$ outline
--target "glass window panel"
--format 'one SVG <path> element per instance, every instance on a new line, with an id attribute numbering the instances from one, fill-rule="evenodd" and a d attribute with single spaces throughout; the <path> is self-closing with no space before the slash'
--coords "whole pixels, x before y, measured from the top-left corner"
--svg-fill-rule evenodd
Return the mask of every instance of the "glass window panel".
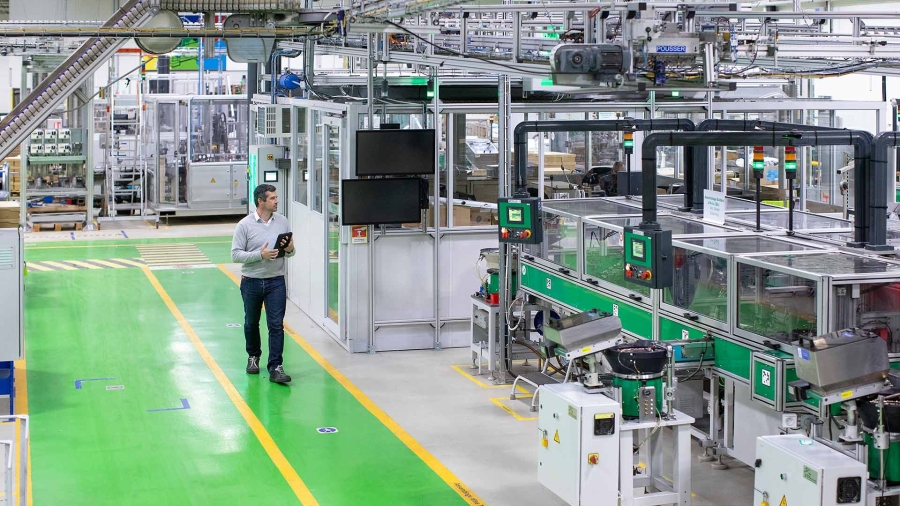
<path id="1" fill-rule="evenodd" d="M 312 210 L 321 213 L 322 209 L 323 159 L 324 128 L 321 122 L 322 113 L 314 109 L 313 113 L 314 135 L 312 139 L 314 157 L 310 180 L 312 187 L 311 195 L 312 205 Z"/>
<path id="2" fill-rule="evenodd" d="M 674 260 L 674 283 L 672 288 L 666 288 L 664 292 L 664 301 L 688 311 L 700 314 L 722 322 L 727 322 L 728 291 L 727 259 L 725 258 L 676 246 L 673 250 Z"/>
<path id="3" fill-rule="evenodd" d="M 296 130 L 297 128 L 297 144 L 296 148 L 297 162 L 293 178 L 295 182 L 294 197 L 295 202 L 304 205 L 308 205 L 309 169 L 309 137 L 307 127 L 307 109 L 303 108 L 295 108 L 295 112 L 297 119 Z"/>
<path id="4" fill-rule="evenodd" d="M 870 283 L 854 285 L 837 285 L 833 287 L 833 312 L 834 330 L 856 327 L 867 329 L 878 334 L 888 343 L 889 351 L 893 353 L 900 352 L 900 283 L 896 282 Z"/>
<path id="5" fill-rule="evenodd" d="M 758 335 L 788 343 L 796 341 L 801 337 L 814 337 L 817 333 L 817 287 L 815 281 L 766 268 L 738 263 L 739 290 L 738 327 Z"/>
<path id="6" fill-rule="evenodd" d="M 524 251 L 532 255 L 568 268 L 574 271 L 577 267 L 577 249 L 578 219 L 559 215 L 542 210 L 543 239 L 542 243 L 525 245 Z"/>
<path id="7" fill-rule="evenodd" d="M 585 257 L 585 274 L 614 285 L 624 288 L 629 291 L 649 297 L 650 293 L 650 288 L 625 281 L 624 272 L 624 247 L 621 233 L 615 230 L 596 225 L 586 224 L 584 241 Z"/>

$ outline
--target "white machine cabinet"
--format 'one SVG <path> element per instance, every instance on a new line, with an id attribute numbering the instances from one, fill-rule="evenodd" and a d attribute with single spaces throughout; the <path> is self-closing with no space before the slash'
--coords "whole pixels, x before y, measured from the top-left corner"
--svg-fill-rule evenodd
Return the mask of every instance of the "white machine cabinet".
<path id="1" fill-rule="evenodd" d="M 614 506 L 618 505 L 619 473 L 619 425 L 621 417 L 620 404 L 602 394 L 587 394 L 580 383 L 546 384 L 541 390 L 539 417 L 539 463 L 538 474 L 539 482 L 572 506 Z"/>
<path id="2" fill-rule="evenodd" d="M 23 234 L 18 227 L 8 229 L 0 229 L 0 322 L 4 322 L 0 328 L 0 362 L 20 359 L 22 355 L 24 334 L 23 330 L 24 326 L 23 312 L 24 298 L 23 257 L 24 249 Z"/>
<path id="3" fill-rule="evenodd" d="M 866 482 L 868 474 L 866 465 L 808 437 L 797 435 L 777 436 L 764 436 L 757 439 L 754 504 L 761 504 L 764 499 L 772 506 L 784 504 L 792 506 L 866 505 Z"/>

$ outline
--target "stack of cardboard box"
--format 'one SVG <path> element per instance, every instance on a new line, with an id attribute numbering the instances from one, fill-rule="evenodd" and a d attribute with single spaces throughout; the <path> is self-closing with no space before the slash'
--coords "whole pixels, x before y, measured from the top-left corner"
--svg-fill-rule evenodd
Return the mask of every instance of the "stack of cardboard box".
<path id="1" fill-rule="evenodd" d="M 20 220 L 20 202 L 11 202 L 5 201 L 0 203 L 0 228 L 14 228 L 18 227 Z"/>

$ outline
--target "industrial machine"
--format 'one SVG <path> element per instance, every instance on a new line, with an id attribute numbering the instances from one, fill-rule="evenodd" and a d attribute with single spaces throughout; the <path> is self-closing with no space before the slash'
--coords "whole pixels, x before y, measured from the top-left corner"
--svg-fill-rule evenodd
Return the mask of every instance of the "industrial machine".
<path id="1" fill-rule="evenodd" d="M 635 487 L 646 487 L 639 504 L 690 504 L 690 459 L 686 457 L 689 428 L 694 419 L 673 408 L 675 386 L 673 346 L 664 346 L 656 342 L 624 339 L 620 318 L 609 314 L 591 310 L 560 318 L 551 318 L 543 329 L 546 348 L 550 354 L 562 354 L 570 362 L 563 383 L 549 383 L 539 386 L 535 396 L 540 396 L 538 433 L 540 440 L 538 476 L 540 482 L 570 505 L 633 505 Z M 654 434 L 662 428 L 674 430 L 671 467 L 674 471 L 674 482 L 662 481 L 662 439 L 644 435 L 646 430 Z M 639 453 L 644 462 L 651 462 L 644 473 L 634 476 L 634 453 Z"/>
<path id="2" fill-rule="evenodd" d="M 261 184 L 268 184 L 274 186 L 281 202 L 287 202 L 287 176 L 289 169 L 290 161 L 287 157 L 287 147 L 275 145 L 251 145 L 248 161 L 248 179 L 250 183 L 247 187 L 249 209 L 253 210 L 256 206 L 253 197 L 253 193 L 256 187 Z M 285 204 L 279 211 L 285 213 L 288 206 Z"/>
<path id="3" fill-rule="evenodd" d="M 148 164 L 148 208 L 158 216 L 180 216 L 243 214 L 246 210 L 249 107 L 245 96 L 234 95 L 206 96 L 150 95 L 146 98 L 147 111 L 143 139 L 143 152 Z"/>
<path id="4" fill-rule="evenodd" d="M 22 358 L 24 346 L 24 232 L 19 226 L 15 228 L 0 228 L 0 289 L 0 319 L 3 323 L 0 333 L 0 362 L 14 361 Z"/>
<path id="5" fill-rule="evenodd" d="M 867 497 L 866 482 L 867 470 L 864 464 L 825 445 L 811 438 L 794 435 L 762 436 L 757 441 L 757 459 L 755 465 L 754 504 L 813 506 L 865 505 Z"/>

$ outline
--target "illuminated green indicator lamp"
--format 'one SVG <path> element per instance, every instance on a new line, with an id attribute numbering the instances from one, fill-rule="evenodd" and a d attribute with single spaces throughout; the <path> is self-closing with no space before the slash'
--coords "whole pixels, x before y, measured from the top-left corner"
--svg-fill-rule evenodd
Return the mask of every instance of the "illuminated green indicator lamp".
<path id="1" fill-rule="evenodd" d="M 796 152 L 796 148 L 788 145 L 785 149 L 785 171 L 797 171 Z"/>
<path id="2" fill-rule="evenodd" d="M 427 82 L 426 94 L 426 98 L 434 98 L 435 94 L 434 82 L 433 79 L 429 79 Z"/>
<path id="3" fill-rule="evenodd" d="M 633 148 L 634 144 L 633 140 L 627 140 L 623 142 L 625 148 Z"/>
<path id="4" fill-rule="evenodd" d="M 759 170 L 763 170 L 765 168 L 764 163 L 765 162 L 759 161 L 754 161 L 753 164 L 753 169 Z"/>
<path id="5" fill-rule="evenodd" d="M 671 96 L 674 97 L 680 97 L 680 91 L 674 90 L 672 91 L 671 92 Z"/>
<path id="6" fill-rule="evenodd" d="M 796 162 L 786 162 L 785 165 L 785 170 L 791 171 L 795 171 L 797 169 L 797 165 Z"/>
<path id="7" fill-rule="evenodd" d="M 634 145 L 633 134 L 633 132 L 627 132 L 627 131 L 623 133 L 623 147 L 627 149 L 633 149 Z"/>

